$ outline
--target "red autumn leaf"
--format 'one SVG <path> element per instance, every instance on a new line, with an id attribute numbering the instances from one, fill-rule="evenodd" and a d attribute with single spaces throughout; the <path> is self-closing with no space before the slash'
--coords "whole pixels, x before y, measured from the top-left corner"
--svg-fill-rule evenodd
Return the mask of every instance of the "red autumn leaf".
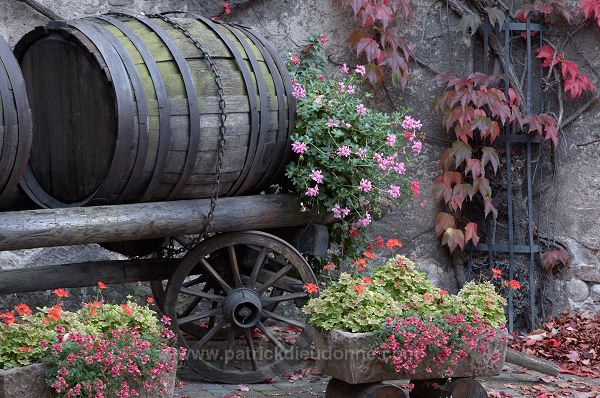
<path id="1" fill-rule="evenodd" d="M 451 206 L 453 210 L 456 210 L 456 207 L 462 209 L 462 204 L 467 196 L 472 200 L 472 184 L 456 184 L 453 189 L 452 199 Z"/>
<path id="2" fill-rule="evenodd" d="M 491 196 L 492 192 L 489 184 L 489 180 L 483 177 L 479 177 L 473 181 L 473 188 L 475 192 L 480 192 L 483 197 Z"/>
<path id="3" fill-rule="evenodd" d="M 352 0 L 352 7 L 355 15 L 357 15 L 363 7 L 364 6 L 368 3 L 367 2 L 366 0 Z"/>
<path id="4" fill-rule="evenodd" d="M 477 247 L 478 243 L 480 239 L 477 233 L 478 224 L 471 222 L 465 226 L 465 244 L 469 242 L 469 240 L 472 240 L 474 246 Z"/>
<path id="5" fill-rule="evenodd" d="M 497 210 L 493 205 L 491 196 L 487 196 L 485 197 L 484 198 L 484 204 L 485 206 L 484 211 L 485 217 L 486 219 L 488 215 L 491 211 L 495 220 L 496 219 L 498 214 Z"/>
<path id="6" fill-rule="evenodd" d="M 369 37 L 363 37 L 358 41 L 357 48 L 357 58 L 364 52 L 367 58 L 370 63 L 374 61 L 379 59 L 381 52 L 379 45 L 373 38 Z"/>
<path id="7" fill-rule="evenodd" d="M 442 235 L 446 229 L 455 227 L 455 223 L 456 221 L 453 215 L 445 212 L 441 212 L 436 216 L 435 221 L 435 232 L 438 237 Z"/>
<path id="8" fill-rule="evenodd" d="M 583 11 L 586 18 L 590 18 L 594 13 L 597 23 L 600 27 L 600 0 L 582 0 L 578 8 Z"/>
<path id="9" fill-rule="evenodd" d="M 459 229 L 449 228 L 445 230 L 442 240 L 442 245 L 446 245 L 450 248 L 450 253 L 453 253 L 456 248 L 459 247 L 464 250 L 465 241 L 463 232 Z"/>
<path id="10" fill-rule="evenodd" d="M 347 41 L 351 46 L 352 47 L 356 47 L 360 41 L 362 39 L 372 37 L 367 32 L 361 29 L 357 29 L 351 33 Z"/>
<path id="11" fill-rule="evenodd" d="M 546 44 L 538 49 L 536 52 L 537 52 L 536 58 L 541 59 L 553 58 L 554 51 L 553 48 L 549 45 Z"/>
<path id="12" fill-rule="evenodd" d="M 492 168 L 494 171 L 494 173 L 496 173 L 499 166 L 499 159 L 498 154 L 495 148 L 491 147 L 483 147 L 482 149 L 482 153 L 481 162 L 483 168 L 484 166 L 484 169 L 488 162 L 489 163 L 491 164 Z"/>
<path id="13" fill-rule="evenodd" d="M 544 269 L 548 271 L 552 271 L 561 264 L 565 266 L 569 266 L 571 259 L 570 255 L 565 249 L 556 250 L 548 251 L 544 252 L 541 257 L 541 262 Z"/>
<path id="14" fill-rule="evenodd" d="M 472 176 L 474 180 L 481 176 L 484 176 L 485 174 L 484 168 L 482 167 L 481 160 L 477 159 L 468 159 L 467 161 L 467 165 L 465 169 L 465 177 L 470 171 Z"/>
<path id="15" fill-rule="evenodd" d="M 380 66 L 372 63 L 368 63 L 370 64 L 365 65 L 366 73 L 366 75 L 369 80 L 373 85 L 375 84 L 382 83 L 384 79 L 384 75 L 383 70 Z"/>
<path id="16" fill-rule="evenodd" d="M 579 73 L 579 78 L 584 90 L 595 91 L 596 89 L 595 85 L 590 81 L 588 75 L 583 73 Z"/>
<path id="17" fill-rule="evenodd" d="M 464 126 L 457 126 L 455 129 L 455 133 L 457 138 L 461 140 L 465 143 L 468 144 L 468 138 L 473 138 L 473 131 L 472 131 L 470 123 L 465 123 Z"/>
<path id="18" fill-rule="evenodd" d="M 375 22 L 380 21 L 384 29 L 388 27 L 393 17 L 393 10 L 384 4 L 375 4 L 373 13 Z"/>
<path id="19" fill-rule="evenodd" d="M 562 76 L 566 79 L 569 75 L 574 78 L 578 75 L 579 71 L 578 69 L 578 65 L 574 62 L 569 60 L 563 60 L 560 65 Z"/>
<path id="20" fill-rule="evenodd" d="M 411 15 L 411 0 L 389 0 L 388 3 L 394 12 L 400 11 L 403 16 L 407 18 Z"/>
<path id="21" fill-rule="evenodd" d="M 555 123 L 552 125 L 546 125 L 544 128 L 545 136 L 543 137 L 547 140 L 551 140 L 553 143 L 554 147 L 556 147 L 558 143 L 558 136 L 559 132 L 558 128 Z"/>
<path id="22" fill-rule="evenodd" d="M 452 148 L 446 148 L 442 153 L 440 157 L 439 164 L 442 170 L 447 171 L 449 168 L 451 163 L 454 158 L 454 152 Z"/>
<path id="23" fill-rule="evenodd" d="M 569 94 L 571 98 L 571 99 L 575 99 L 581 95 L 583 91 L 584 87 L 581 80 L 573 77 L 570 77 L 564 81 L 564 89 L 565 93 Z"/>

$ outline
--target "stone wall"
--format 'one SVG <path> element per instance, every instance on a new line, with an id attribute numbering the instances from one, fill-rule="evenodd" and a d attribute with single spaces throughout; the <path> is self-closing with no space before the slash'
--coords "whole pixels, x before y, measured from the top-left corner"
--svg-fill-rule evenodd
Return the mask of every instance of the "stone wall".
<path id="1" fill-rule="evenodd" d="M 438 210 L 430 195 L 433 176 L 438 173 L 436 163 L 440 152 L 449 142 L 446 133 L 440 127 L 439 117 L 429 112 L 429 106 L 440 90 L 434 79 L 435 73 L 451 70 L 463 75 L 474 70 L 473 56 L 476 45 L 458 32 L 456 16 L 449 14 L 444 3 L 429 0 L 414 0 L 412 17 L 397 26 L 418 57 L 407 89 L 402 91 L 388 83 L 374 90 L 373 105 L 383 110 L 392 110 L 407 106 L 413 109 L 413 115 L 421 119 L 428 137 L 423 153 L 412 167 L 413 176 L 421 180 L 425 204 L 418 203 L 390 213 L 378 226 L 378 232 L 386 236 L 395 236 L 405 242 L 407 252 L 417 257 L 424 270 L 439 284 L 451 290 L 457 290 L 457 280 L 451 259 L 436 241 L 433 231 L 433 219 Z M 600 107 L 595 107 L 565 130 L 556 157 L 556 176 L 548 175 L 544 184 L 543 216 L 540 228 L 546 235 L 564 243 L 574 255 L 571 268 L 547 277 L 555 312 L 565 308 L 600 308 L 600 133 Z M 345 62 L 354 63 L 356 58 L 344 42 L 356 24 L 349 11 L 332 6 L 330 0 L 250 0 L 246 1 L 230 1 L 233 14 L 223 17 L 257 29 L 282 52 L 300 43 L 310 34 L 320 32 L 328 37 L 327 49 L 332 67 Z M 193 0 L 37 0 L 68 19 L 105 12 L 111 9 L 150 12 L 177 9 L 216 15 L 222 13 L 222 2 Z M 12 45 L 30 29 L 47 21 L 21 1 L 4 0 L 0 12 L 0 32 Z M 588 47 L 598 49 L 597 29 L 594 34 L 583 31 Z M 591 60 L 595 66 L 600 66 L 600 52 L 595 50 Z M 589 73 L 592 79 L 600 83 L 598 74 Z M 568 115 L 579 103 L 565 109 Z M 44 262 L 39 256 L 35 261 L 36 265 Z"/>

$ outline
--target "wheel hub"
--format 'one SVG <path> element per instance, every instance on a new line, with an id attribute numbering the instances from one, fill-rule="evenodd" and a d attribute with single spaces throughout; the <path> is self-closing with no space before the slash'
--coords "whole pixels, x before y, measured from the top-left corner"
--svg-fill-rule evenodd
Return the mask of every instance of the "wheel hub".
<path id="1" fill-rule="evenodd" d="M 241 328 L 249 328 L 254 327 L 261 317 L 262 307 L 259 295 L 254 290 L 246 288 L 239 288 L 232 291 L 225 300 L 223 306 L 225 318 L 233 324 Z"/>

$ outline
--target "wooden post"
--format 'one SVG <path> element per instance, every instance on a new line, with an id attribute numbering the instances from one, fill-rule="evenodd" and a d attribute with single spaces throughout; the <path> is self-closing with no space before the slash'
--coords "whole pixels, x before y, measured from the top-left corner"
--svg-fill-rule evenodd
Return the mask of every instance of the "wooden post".
<path id="1" fill-rule="evenodd" d="M 31 248 L 146 239 L 183 235 L 194 235 L 202 232 L 210 207 L 210 199 L 192 200 L 76 208 L 34 210 L 0 213 L 0 250 L 11 250 Z M 295 197 L 291 195 L 255 195 L 251 196 L 229 197 L 219 199 L 215 208 L 212 232 L 224 232 L 299 226 L 313 223 L 322 224 L 327 222 L 323 216 L 301 211 L 300 207 Z"/>

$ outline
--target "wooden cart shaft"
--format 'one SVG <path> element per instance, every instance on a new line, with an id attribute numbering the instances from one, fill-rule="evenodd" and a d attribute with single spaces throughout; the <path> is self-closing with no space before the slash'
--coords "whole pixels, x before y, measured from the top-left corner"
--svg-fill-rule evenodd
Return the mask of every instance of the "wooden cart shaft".
<path id="1" fill-rule="evenodd" d="M 210 199 L 191 200 L 120 205 L 19 211 L 0 213 L 0 250 L 11 250 L 58 246 L 160 238 L 173 236 L 197 234 L 203 231 L 210 207 Z M 303 226 L 313 223 L 321 224 L 325 221 L 323 217 L 309 212 L 302 212 L 296 198 L 291 195 L 255 195 L 222 198 L 217 201 L 211 232 L 223 232 Z"/>

